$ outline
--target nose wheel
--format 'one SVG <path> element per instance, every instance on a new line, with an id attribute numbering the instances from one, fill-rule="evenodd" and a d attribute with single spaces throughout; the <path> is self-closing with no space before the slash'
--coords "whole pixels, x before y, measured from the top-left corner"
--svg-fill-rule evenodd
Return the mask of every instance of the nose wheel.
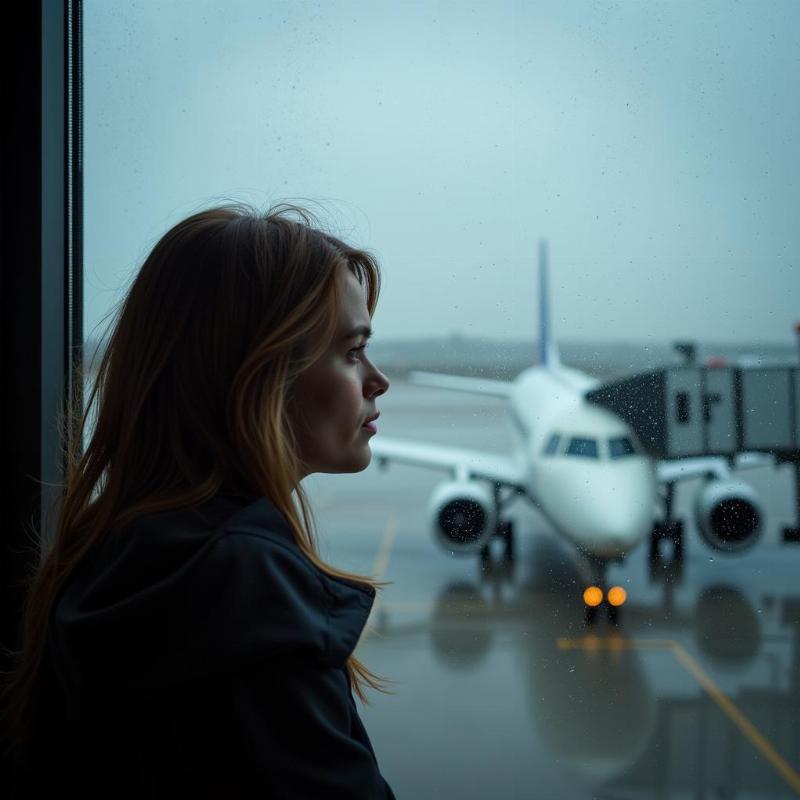
<path id="1" fill-rule="evenodd" d="M 619 624 L 621 615 L 621 610 L 627 598 L 627 594 L 621 586 L 612 586 L 607 592 L 597 586 L 590 586 L 584 592 L 585 618 L 587 626 L 594 626 L 604 615 L 610 624 L 615 626 Z"/>
<path id="2" fill-rule="evenodd" d="M 610 624 L 615 625 L 619 624 L 621 614 L 621 610 L 627 599 L 627 593 L 623 587 L 617 585 L 607 586 L 606 573 L 607 563 L 603 561 L 597 561 L 592 564 L 594 573 L 594 582 L 583 590 L 583 599 L 585 610 L 585 620 L 588 627 L 596 624 L 602 616 L 605 616 Z"/>

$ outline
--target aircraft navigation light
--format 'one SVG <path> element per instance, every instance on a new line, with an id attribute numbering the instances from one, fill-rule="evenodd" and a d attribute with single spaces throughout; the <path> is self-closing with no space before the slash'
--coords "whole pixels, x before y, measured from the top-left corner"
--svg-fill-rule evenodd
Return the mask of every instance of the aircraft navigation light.
<path id="1" fill-rule="evenodd" d="M 627 598 L 627 594 L 624 588 L 617 586 L 615 586 L 608 590 L 607 598 L 610 605 L 617 607 L 623 605 Z"/>
<path id="2" fill-rule="evenodd" d="M 584 601 L 587 606 L 594 607 L 599 606 L 603 599 L 603 592 L 598 586 L 590 586 L 584 590 L 583 597 Z"/>

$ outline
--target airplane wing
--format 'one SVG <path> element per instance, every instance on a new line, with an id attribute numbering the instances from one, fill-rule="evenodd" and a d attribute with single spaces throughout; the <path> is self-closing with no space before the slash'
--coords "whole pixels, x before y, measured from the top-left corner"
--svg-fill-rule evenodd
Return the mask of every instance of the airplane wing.
<path id="1" fill-rule="evenodd" d="M 505 456 L 443 445 L 416 442 L 380 436 L 375 438 L 369 443 L 373 456 L 381 465 L 391 461 L 450 471 L 454 478 L 466 480 L 471 479 L 485 479 L 511 487 L 526 493 L 524 472 L 513 460 Z"/>
<path id="2" fill-rule="evenodd" d="M 680 459 L 659 461 L 656 465 L 656 472 L 657 480 L 661 483 L 667 483 L 704 476 L 710 474 L 719 479 L 728 479 L 731 475 L 731 466 L 724 457 L 689 457 Z M 770 465 L 774 464 L 773 457 L 768 454 L 746 452 L 735 455 L 733 466 L 734 470 L 744 469 Z"/>
<path id="3" fill-rule="evenodd" d="M 408 377 L 410 383 L 427 386 L 505 398 L 510 396 L 513 384 L 505 381 L 444 374 L 421 371 L 411 371 Z"/>

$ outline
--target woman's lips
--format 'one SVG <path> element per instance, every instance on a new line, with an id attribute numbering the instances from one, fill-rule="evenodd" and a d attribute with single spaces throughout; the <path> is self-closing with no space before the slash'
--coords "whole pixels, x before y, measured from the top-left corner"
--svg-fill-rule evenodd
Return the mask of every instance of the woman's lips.
<path id="1" fill-rule="evenodd" d="M 380 415 L 380 412 L 376 412 L 371 418 L 362 425 L 362 429 L 366 429 L 373 434 L 377 432 L 377 428 L 375 424 L 377 420 Z"/>

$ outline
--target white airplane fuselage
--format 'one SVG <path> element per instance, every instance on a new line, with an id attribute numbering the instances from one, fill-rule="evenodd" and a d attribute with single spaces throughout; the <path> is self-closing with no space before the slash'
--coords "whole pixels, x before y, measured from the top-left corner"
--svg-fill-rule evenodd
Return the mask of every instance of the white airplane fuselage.
<path id="1" fill-rule="evenodd" d="M 509 407 L 514 435 L 514 459 L 524 469 L 531 496 L 546 517 L 559 532 L 581 550 L 600 559 L 610 559 L 625 555 L 642 541 L 652 528 L 657 499 L 655 464 L 643 451 L 632 429 L 616 415 L 585 400 L 584 392 L 600 384 L 597 380 L 575 369 L 556 363 L 548 366 L 536 366 L 523 371 L 513 383 Z M 633 452 L 621 445 L 625 439 L 633 445 Z M 556 447 L 552 439 L 559 436 Z"/>

